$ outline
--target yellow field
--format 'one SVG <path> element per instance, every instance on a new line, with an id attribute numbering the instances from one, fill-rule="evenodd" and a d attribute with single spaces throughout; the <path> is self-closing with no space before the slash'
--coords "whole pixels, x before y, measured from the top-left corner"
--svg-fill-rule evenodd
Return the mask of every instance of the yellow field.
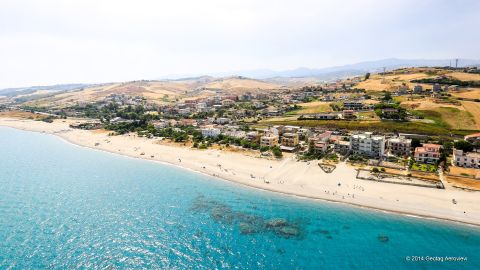
<path id="1" fill-rule="evenodd" d="M 448 73 L 447 75 L 459 80 L 466 81 L 480 81 L 480 74 L 476 74 L 460 72 L 454 72 L 452 73 Z"/>
<path id="2" fill-rule="evenodd" d="M 246 91 L 256 92 L 259 90 L 278 89 L 282 86 L 272 83 L 251 79 L 229 78 L 225 79 L 216 80 L 205 85 L 204 86 L 205 88 L 220 89 L 232 92 L 237 94 L 241 92 Z"/>
<path id="3" fill-rule="evenodd" d="M 467 101 L 463 101 L 462 104 L 465 109 L 466 110 L 471 114 L 475 122 L 475 129 L 480 130 L 480 103 L 476 102 Z"/>
<path id="4" fill-rule="evenodd" d="M 424 73 L 414 73 L 412 74 L 401 74 L 387 75 L 384 77 L 381 75 L 376 74 L 371 76 L 368 80 L 361 82 L 355 87 L 373 91 L 392 91 L 397 90 L 404 82 L 409 88 L 413 88 L 413 86 L 417 84 L 413 83 L 410 83 L 410 80 L 420 79 L 432 77 Z M 424 84 L 420 84 L 425 88 L 431 88 L 431 86 Z"/>
<path id="5" fill-rule="evenodd" d="M 453 92 L 451 92 L 452 96 L 456 97 L 474 99 L 480 99 L 480 88 L 466 88 L 468 89 L 463 89 L 459 91 Z"/>
<path id="6" fill-rule="evenodd" d="M 333 111 L 329 105 L 329 102 L 315 101 L 313 102 L 297 104 L 302 107 L 300 110 L 294 112 L 294 114 L 300 115 L 301 114 L 311 114 L 329 112 Z"/>
<path id="7" fill-rule="evenodd" d="M 400 104 L 404 107 L 408 109 L 425 110 L 432 110 L 436 109 L 440 107 L 447 107 L 456 108 L 460 110 L 464 110 L 463 106 L 459 106 L 451 104 L 441 104 L 435 103 L 433 99 L 431 98 L 422 98 L 424 99 L 419 99 L 411 101 L 404 101 Z"/>
<path id="8" fill-rule="evenodd" d="M 148 101 L 160 104 L 162 103 L 169 102 L 188 97 L 191 92 L 193 97 L 203 97 L 215 95 L 215 90 L 221 90 L 226 93 L 237 94 L 241 94 L 247 91 L 253 92 L 264 91 L 268 91 L 281 88 L 281 86 L 276 84 L 263 82 L 258 80 L 238 78 L 215 79 L 208 77 L 201 77 L 203 78 L 190 79 L 175 81 L 136 81 L 124 83 L 112 83 L 99 86 L 90 87 L 80 91 L 61 93 L 54 96 L 43 98 L 27 103 L 27 105 L 36 106 L 61 107 L 72 105 L 80 101 L 88 102 L 100 100 L 111 94 L 124 94 L 132 96 L 140 96 L 145 97 Z"/>
<path id="9" fill-rule="evenodd" d="M 406 84 L 411 90 L 416 83 L 412 83 L 409 81 L 418 79 L 431 78 L 441 75 L 445 75 L 464 81 L 480 81 L 480 74 L 475 74 L 459 72 L 453 72 L 446 70 L 436 69 L 432 68 L 428 69 L 415 69 L 407 69 L 406 74 L 402 74 L 400 71 L 398 74 L 387 74 L 385 77 L 379 74 L 373 74 L 368 80 L 361 82 L 356 85 L 357 88 L 361 88 L 372 91 L 393 91 L 403 84 Z M 425 89 L 431 89 L 433 86 L 426 84 L 420 84 Z"/>
<path id="10" fill-rule="evenodd" d="M 35 114 L 30 112 L 20 111 L 7 111 L 3 112 L 0 112 L 0 117 L 11 118 L 30 119 L 43 119 L 47 117 L 45 115 Z"/>
<path id="11" fill-rule="evenodd" d="M 445 177 L 447 181 L 447 182 L 453 185 L 458 187 L 471 189 L 480 190 L 480 181 L 473 179 L 463 177 L 451 176 L 447 176 Z"/>

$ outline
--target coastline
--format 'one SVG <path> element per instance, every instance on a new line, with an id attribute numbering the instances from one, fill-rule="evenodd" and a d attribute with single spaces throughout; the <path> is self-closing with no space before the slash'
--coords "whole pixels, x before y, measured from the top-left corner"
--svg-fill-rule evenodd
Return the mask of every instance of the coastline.
<path id="1" fill-rule="evenodd" d="M 218 150 L 197 150 L 184 147 L 158 144 L 156 139 L 148 139 L 131 135 L 110 136 L 101 132 L 72 129 L 67 125 L 77 120 L 55 120 L 52 124 L 39 121 L 5 118 L 0 118 L 0 125 L 22 130 L 52 134 L 74 145 L 156 162 L 167 165 L 171 165 L 227 181 L 263 190 L 301 198 L 326 201 L 344 204 L 391 213 L 430 219 L 436 219 L 476 226 L 480 226 L 480 207 L 478 195 L 473 192 L 451 189 L 442 190 L 357 180 L 355 176 L 356 170 L 342 163 L 330 175 L 322 171 L 315 162 L 298 162 L 288 158 L 279 161 L 252 157 L 236 153 L 225 152 Z M 455 205 L 451 202 L 454 197 L 459 202 Z"/>

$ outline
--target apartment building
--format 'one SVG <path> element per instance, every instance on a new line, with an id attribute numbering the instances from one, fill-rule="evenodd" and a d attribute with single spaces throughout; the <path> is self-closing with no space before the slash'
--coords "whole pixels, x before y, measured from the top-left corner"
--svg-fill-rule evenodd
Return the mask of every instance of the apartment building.
<path id="1" fill-rule="evenodd" d="M 462 150 L 454 149 L 453 152 L 453 157 L 452 161 L 453 165 L 461 167 L 474 168 L 480 168 L 480 153 L 474 152 L 468 152 L 466 153 Z"/>
<path id="2" fill-rule="evenodd" d="M 290 147 L 294 147 L 299 144 L 299 135 L 295 133 L 284 133 L 282 136 L 281 140 L 281 144 L 284 146 Z"/>
<path id="3" fill-rule="evenodd" d="M 371 157 L 381 157 L 384 155 L 385 147 L 385 137 L 378 135 L 374 135 L 370 132 L 366 132 L 362 134 L 357 134 L 350 137 L 350 150 L 355 154 L 365 155 Z"/>
<path id="4" fill-rule="evenodd" d="M 398 156 L 409 156 L 411 152 L 411 139 L 408 139 L 404 137 L 395 137 L 387 140 L 387 151 L 392 154 Z"/>
<path id="5" fill-rule="evenodd" d="M 414 158 L 416 162 L 427 163 L 433 164 L 438 162 L 438 161 L 440 157 L 440 153 L 441 145 L 435 144 L 425 144 L 421 147 L 416 147 L 415 150 L 414 154 Z"/>
<path id="6" fill-rule="evenodd" d="M 279 142 L 279 137 L 278 135 L 270 134 L 269 135 L 265 135 L 260 137 L 260 144 L 261 146 L 265 146 L 270 147 L 277 146 Z"/>
<path id="7" fill-rule="evenodd" d="M 202 136 L 207 137 L 215 137 L 219 135 L 220 135 L 221 132 L 220 129 L 216 128 L 202 128 L 201 130 Z"/>

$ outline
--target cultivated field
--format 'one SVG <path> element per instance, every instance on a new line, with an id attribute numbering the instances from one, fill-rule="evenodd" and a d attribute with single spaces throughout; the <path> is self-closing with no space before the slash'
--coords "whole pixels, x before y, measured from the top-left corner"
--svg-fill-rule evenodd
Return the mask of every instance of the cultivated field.
<path id="1" fill-rule="evenodd" d="M 293 115 L 312 114 L 318 113 L 331 112 L 333 111 L 330 106 L 328 102 L 317 101 L 312 102 L 296 104 L 301 107 L 301 109 L 294 111 L 290 112 L 289 114 Z"/>
<path id="2" fill-rule="evenodd" d="M 452 96 L 456 97 L 472 99 L 480 99 L 480 88 L 467 88 L 459 91 L 451 92 Z"/>

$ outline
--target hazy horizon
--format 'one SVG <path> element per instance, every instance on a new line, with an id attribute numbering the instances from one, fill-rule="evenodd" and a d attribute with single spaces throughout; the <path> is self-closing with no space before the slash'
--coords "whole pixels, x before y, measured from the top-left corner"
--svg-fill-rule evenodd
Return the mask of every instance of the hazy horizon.
<path id="1" fill-rule="evenodd" d="M 0 88 L 18 87 L 67 83 L 93 83 L 161 78 L 174 74 L 194 74 L 198 75 L 247 70 L 289 70 L 302 67 L 321 68 L 389 58 L 414 59 L 451 59 L 455 58 L 478 59 L 480 48 L 471 44 L 479 44 L 480 37 L 474 34 L 479 26 L 480 2 L 467 0 L 454 3 L 448 1 L 383 1 L 375 0 L 358 2 L 353 0 L 337 1 L 263 1 L 259 4 L 255 1 L 178 1 L 174 3 L 158 3 L 154 1 L 69 1 L 49 0 L 40 2 L 27 0 L 11 1 L 0 2 L 0 75 Z"/>

